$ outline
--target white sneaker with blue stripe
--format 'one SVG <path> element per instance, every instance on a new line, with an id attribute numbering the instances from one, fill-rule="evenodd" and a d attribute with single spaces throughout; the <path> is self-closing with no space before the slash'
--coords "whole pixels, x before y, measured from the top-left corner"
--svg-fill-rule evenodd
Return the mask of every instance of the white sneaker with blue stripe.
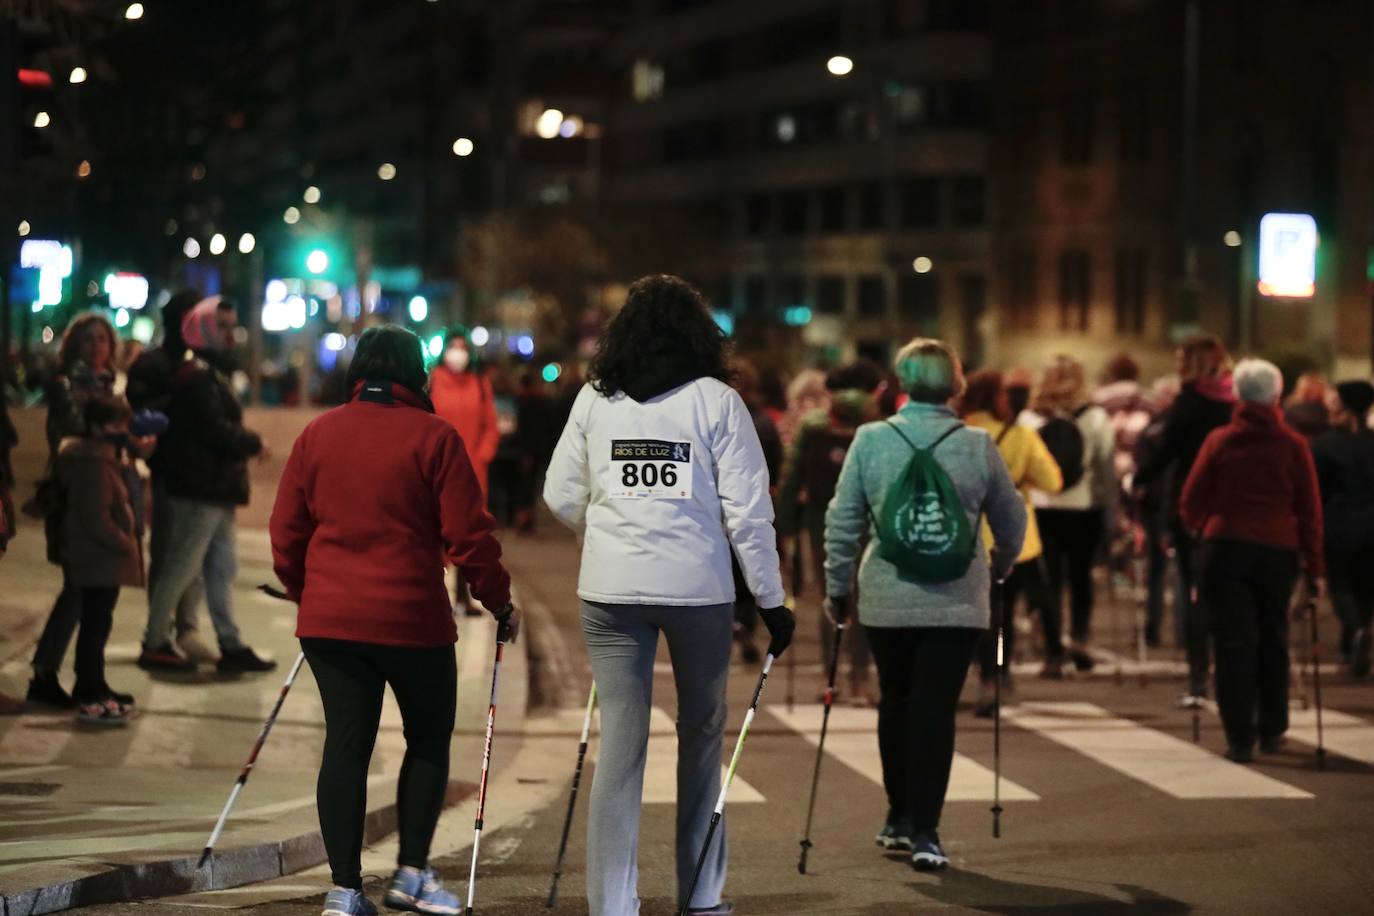
<path id="1" fill-rule="evenodd" d="M 914 841 L 911 862 L 913 868 L 920 871 L 930 871 L 942 869 L 949 865 L 949 860 L 942 848 L 937 831 L 932 830 L 918 832 Z"/>
<path id="2" fill-rule="evenodd" d="M 378 912 L 375 906 L 361 891 L 341 888 L 335 888 L 327 895 L 321 916 L 377 916 Z"/>
<path id="3" fill-rule="evenodd" d="M 431 869 L 420 871 L 405 867 L 397 869 L 384 899 L 385 904 L 389 909 L 443 916 L 457 916 L 462 910 L 457 896 L 445 890 Z"/>

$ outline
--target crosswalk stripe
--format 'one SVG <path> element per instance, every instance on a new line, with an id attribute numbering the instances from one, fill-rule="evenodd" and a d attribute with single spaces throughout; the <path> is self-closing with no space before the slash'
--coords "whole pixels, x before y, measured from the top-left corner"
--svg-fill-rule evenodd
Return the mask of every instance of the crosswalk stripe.
<path id="1" fill-rule="evenodd" d="M 1374 765 L 1374 726 L 1357 717 L 1325 708 L 1322 715 L 1322 732 L 1323 744 L 1327 751 L 1365 764 Z M 1314 707 L 1304 710 L 1290 710 L 1290 723 L 1287 735 L 1294 739 L 1313 746 L 1317 745 L 1316 711 Z"/>
<path id="2" fill-rule="evenodd" d="M 1169 795 L 1181 799 L 1260 798 L 1311 799 L 1311 794 L 1252 769 L 1229 761 L 1194 744 L 1116 716 L 1095 704 L 1080 702 L 1027 702 L 1003 709 L 1004 716 L 1015 725 L 1038 734 Z"/>
<path id="3" fill-rule="evenodd" d="M 825 749 L 828 754 L 880 786 L 884 783 L 877 740 L 877 710 L 836 706 L 832 708 Z M 946 799 L 950 801 L 991 801 L 993 797 L 994 772 L 976 761 L 957 752 L 953 760 Z M 814 746 L 818 745 L 823 709 L 819 704 L 797 705 L 790 713 L 783 706 L 769 706 L 768 711 Z M 1001 784 L 1002 801 L 1038 801 L 1040 796 L 1003 776 Z"/>
<path id="4" fill-rule="evenodd" d="M 677 742 L 675 721 L 663 710 L 655 706 L 651 708 L 650 723 L 650 736 L 648 742 L 642 801 L 645 804 L 667 804 L 676 803 L 677 760 Z M 761 793 L 737 773 L 728 797 L 729 803 L 761 803 L 766 800 Z M 727 768 L 722 764 L 722 780 Z M 741 766 L 747 766 L 747 759 Z"/>

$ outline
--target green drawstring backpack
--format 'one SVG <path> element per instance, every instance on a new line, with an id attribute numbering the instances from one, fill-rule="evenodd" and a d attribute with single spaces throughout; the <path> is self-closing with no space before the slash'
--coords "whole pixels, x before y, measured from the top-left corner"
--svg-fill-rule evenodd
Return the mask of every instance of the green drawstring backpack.
<path id="1" fill-rule="evenodd" d="M 956 580 L 966 573 L 976 553 L 976 537 L 974 527 L 969 521 L 954 483 L 931 454 L 943 441 L 964 426 L 958 422 L 924 449 L 918 448 L 898 425 L 889 420 L 889 424 L 914 452 L 905 469 L 884 495 L 880 512 L 873 520 L 877 533 L 879 555 L 896 567 L 900 578 L 915 582 L 936 584 Z"/>

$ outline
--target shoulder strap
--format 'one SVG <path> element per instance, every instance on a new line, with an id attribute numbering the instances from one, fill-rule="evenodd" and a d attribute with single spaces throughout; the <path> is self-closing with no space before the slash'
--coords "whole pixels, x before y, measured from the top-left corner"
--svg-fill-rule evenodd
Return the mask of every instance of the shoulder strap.
<path id="1" fill-rule="evenodd" d="M 924 451 L 931 452 L 946 439 L 965 425 L 957 420 L 954 424 L 932 442 Z M 913 451 L 921 451 L 891 418 L 885 421 L 892 429 L 898 433 Z"/>
<path id="2" fill-rule="evenodd" d="M 999 446 L 1015 424 L 1014 422 L 1006 422 L 997 436 L 994 443 Z"/>

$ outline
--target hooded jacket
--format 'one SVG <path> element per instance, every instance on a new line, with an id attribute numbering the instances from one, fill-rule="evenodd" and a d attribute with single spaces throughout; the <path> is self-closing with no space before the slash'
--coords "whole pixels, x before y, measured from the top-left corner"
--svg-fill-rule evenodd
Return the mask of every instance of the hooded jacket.
<path id="1" fill-rule="evenodd" d="M 299 603 L 297 635 L 409 647 L 435 647 L 454 643 L 457 635 L 443 573 L 445 561 L 457 567 L 479 601 L 497 611 L 510 601 L 510 580 L 500 561 L 501 549 L 465 449 L 453 426 L 436 417 L 426 400 L 398 385 L 371 382 L 358 384 L 352 401 L 313 420 L 297 438 L 284 471 L 270 521 L 274 568 L 290 597 Z"/>
<path id="2" fill-rule="evenodd" d="M 585 534 L 578 593 L 584 600 L 603 603 L 703 606 L 732 603 L 735 597 L 730 549 L 734 549 L 750 591 L 762 609 L 781 606 L 783 594 L 766 463 L 757 432 L 740 395 L 726 383 L 704 376 L 685 381 L 673 375 L 639 381 L 607 398 L 589 384 L 581 389 L 548 468 L 543 499 L 562 522 Z"/>
<path id="3" fill-rule="evenodd" d="M 1315 577 L 1324 575 L 1322 508 L 1314 462 L 1305 438 L 1286 425 L 1276 407 L 1244 402 L 1236 406 L 1232 421 L 1207 436 L 1182 490 L 1180 510 L 1185 527 L 1207 539 L 1237 540 L 1300 551 L 1309 575 Z"/>
<path id="4" fill-rule="evenodd" d="M 140 540 L 136 533 L 134 512 L 123 476 L 116 446 L 113 442 L 93 437 L 72 437 L 63 440 L 59 448 L 54 473 L 65 494 L 59 540 L 59 550 L 67 581 L 77 587 L 143 586 L 144 582 Z"/>
<path id="5" fill-rule="evenodd" d="M 246 505 L 249 500 L 248 460 L 263 451 L 259 435 L 244 427 L 242 409 L 226 377 L 206 359 L 198 357 L 181 364 L 174 376 L 171 396 L 168 406 L 169 425 L 157 448 L 159 471 L 171 495 L 185 499 L 228 505 Z"/>

